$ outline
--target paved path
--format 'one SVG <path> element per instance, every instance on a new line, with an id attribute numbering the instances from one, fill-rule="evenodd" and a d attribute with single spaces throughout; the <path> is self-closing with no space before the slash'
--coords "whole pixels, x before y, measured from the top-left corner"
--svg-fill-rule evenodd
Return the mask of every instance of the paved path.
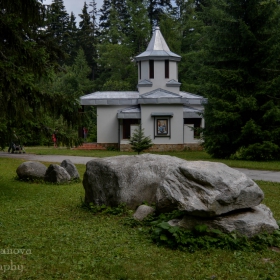
<path id="1" fill-rule="evenodd" d="M 90 160 L 94 158 L 90 157 L 73 156 L 57 155 L 45 155 L 23 154 L 12 154 L 5 152 L 0 152 L 0 157 L 17 158 L 29 160 L 41 161 L 46 162 L 60 163 L 65 159 L 70 159 L 73 163 L 78 164 L 85 164 Z M 270 181 L 275 182 L 280 182 L 280 172 L 276 171 L 253 170 L 250 169 L 234 168 L 244 173 L 249 177 L 254 180 Z"/>

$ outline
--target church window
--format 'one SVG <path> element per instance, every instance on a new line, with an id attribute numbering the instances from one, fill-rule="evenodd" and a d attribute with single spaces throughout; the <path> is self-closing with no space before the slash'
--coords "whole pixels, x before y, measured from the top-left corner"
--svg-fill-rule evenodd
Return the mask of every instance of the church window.
<path id="1" fill-rule="evenodd" d="M 150 79 L 153 79 L 154 77 L 154 60 L 149 60 L 149 72 L 150 76 L 149 74 Z"/>
<path id="2" fill-rule="evenodd" d="M 165 78 L 169 78 L 169 60 L 165 60 Z"/>

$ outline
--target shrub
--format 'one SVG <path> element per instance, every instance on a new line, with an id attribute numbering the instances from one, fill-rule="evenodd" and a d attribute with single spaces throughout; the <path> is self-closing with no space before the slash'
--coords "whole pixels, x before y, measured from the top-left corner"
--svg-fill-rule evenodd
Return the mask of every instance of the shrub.
<path id="1" fill-rule="evenodd" d="M 269 141 L 263 141 L 263 143 L 258 143 L 252 144 L 247 147 L 242 147 L 230 158 L 234 159 L 255 160 L 269 160 L 278 159 L 280 156 L 280 151 L 279 146 Z"/>

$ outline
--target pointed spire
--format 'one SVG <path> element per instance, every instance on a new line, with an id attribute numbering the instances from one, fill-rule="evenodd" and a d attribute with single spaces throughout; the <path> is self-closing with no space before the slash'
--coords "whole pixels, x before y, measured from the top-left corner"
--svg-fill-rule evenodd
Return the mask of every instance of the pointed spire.
<path id="1" fill-rule="evenodd" d="M 160 60 L 167 59 L 169 60 L 180 61 L 182 57 L 178 55 L 170 51 L 170 50 L 163 36 L 162 35 L 159 27 L 156 27 L 152 37 L 148 46 L 145 52 L 142 53 L 135 57 L 136 62 L 137 61 L 144 60 L 151 60 L 149 59 Z"/>
<path id="2" fill-rule="evenodd" d="M 170 51 L 170 50 L 163 36 L 162 35 L 159 27 L 155 27 L 155 31 L 154 32 L 151 40 L 146 50 L 147 51 L 159 50 Z"/>

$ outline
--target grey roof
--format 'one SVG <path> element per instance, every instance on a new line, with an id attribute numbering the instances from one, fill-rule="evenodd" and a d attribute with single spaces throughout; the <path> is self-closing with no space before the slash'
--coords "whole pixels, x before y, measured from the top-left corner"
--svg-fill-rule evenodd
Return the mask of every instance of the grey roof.
<path id="1" fill-rule="evenodd" d="M 178 94 L 159 88 L 150 92 L 140 95 L 138 100 L 138 104 L 182 104 L 187 103 L 187 100 Z"/>
<path id="2" fill-rule="evenodd" d="M 172 112 L 152 112 L 151 115 L 153 117 L 162 117 L 166 116 L 173 117 L 174 113 Z"/>
<path id="3" fill-rule="evenodd" d="M 110 98 L 138 98 L 139 96 L 139 92 L 137 91 L 99 91 L 86 95 L 82 96 L 81 99 L 90 99 L 95 98 L 93 99 Z"/>
<path id="4" fill-rule="evenodd" d="M 137 105 L 138 103 L 137 101 L 139 97 L 139 92 L 137 91 L 101 91 L 103 92 L 98 91 L 81 97 L 80 98 L 81 105 Z"/>
<path id="5" fill-rule="evenodd" d="M 168 87 L 175 87 L 173 86 L 177 87 L 180 87 L 181 83 L 173 79 L 169 81 L 166 83 L 167 88 Z"/>
<path id="6" fill-rule="evenodd" d="M 208 101 L 208 99 L 203 97 L 203 96 L 198 95 L 186 92 L 180 91 L 180 95 L 184 98 L 186 98 L 188 100 L 187 104 L 197 104 L 195 105 L 206 104 Z"/>
<path id="7" fill-rule="evenodd" d="M 180 95 L 163 89 L 159 88 L 154 90 L 141 95 L 140 94 L 140 98 L 168 98 L 181 97 Z"/>
<path id="8" fill-rule="evenodd" d="M 138 83 L 138 87 L 149 87 L 153 85 L 153 84 L 150 80 L 146 79 L 142 80 L 141 79 Z"/>
<path id="9" fill-rule="evenodd" d="M 202 99 L 204 97 L 199 95 L 198 95 L 182 91 L 181 90 L 179 94 L 183 97 L 190 98 L 198 98 Z"/>
<path id="10" fill-rule="evenodd" d="M 182 57 L 178 55 L 170 51 L 170 50 L 165 40 L 160 31 L 159 27 L 156 27 L 150 42 L 145 52 L 142 53 L 135 57 L 136 62 L 137 61 L 149 59 L 162 60 L 167 58 L 170 60 L 180 61 Z"/>
<path id="11" fill-rule="evenodd" d="M 178 104 L 201 105 L 207 103 L 207 99 L 206 99 L 201 96 L 181 91 L 178 94 L 159 88 L 146 93 L 141 95 L 140 96 L 138 91 L 110 91 L 96 92 L 80 97 L 80 101 L 81 105 L 129 105 L 131 106 L 141 104 Z"/>
<path id="12" fill-rule="evenodd" d="M 186 118 L 202 118 L 201 114 L 202 114 L 204 110 L 202 109 L 192 108 L 194 107 L 188 106 L 184 106 L 183 109 L 183 117 Z"/>
<path id="13" fill-rule="evenodd" d="M 117 115 L 118 117 L 118 119 L 141 119 L 141 111 L 140 107 L 136 106 L 132 106 L 134 107 L 123 108 L 125 109 L 119 110 Z"/>

